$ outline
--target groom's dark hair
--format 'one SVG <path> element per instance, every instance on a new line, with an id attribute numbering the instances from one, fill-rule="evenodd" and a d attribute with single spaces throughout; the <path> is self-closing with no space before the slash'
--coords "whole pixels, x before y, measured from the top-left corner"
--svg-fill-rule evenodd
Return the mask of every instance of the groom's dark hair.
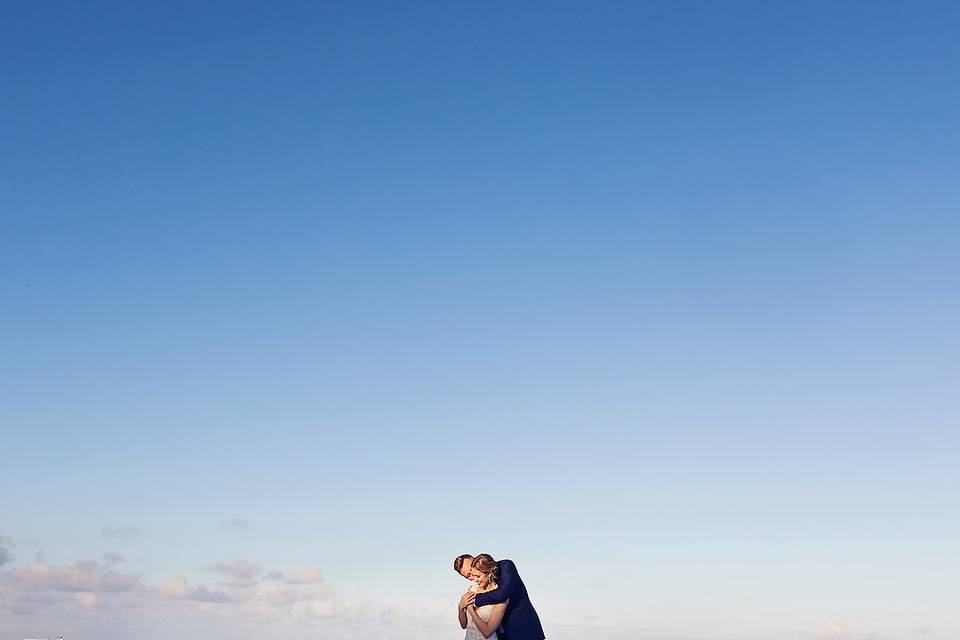
<path id="1" fill-rule="evenodd" d="M 469 554 L 463 554 L 454 559 L 454 570 L 459 574 L 463 564 L 464 560 L 468 558 L 473 559 L 473 556 Z"/>

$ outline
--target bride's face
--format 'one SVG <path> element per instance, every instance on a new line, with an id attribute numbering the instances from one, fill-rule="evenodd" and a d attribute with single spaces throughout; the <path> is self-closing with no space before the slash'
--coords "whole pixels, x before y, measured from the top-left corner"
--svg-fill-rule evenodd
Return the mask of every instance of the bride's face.
<path id="1" fill-rule="evenodd" d="M 478 587 L 482 588 L 486 588 L 490 584 L 491 580 L 491 576 L 488 574 L 484 574 L 476 570 L 471 570 L 471 579 L 477 583 Z"/>

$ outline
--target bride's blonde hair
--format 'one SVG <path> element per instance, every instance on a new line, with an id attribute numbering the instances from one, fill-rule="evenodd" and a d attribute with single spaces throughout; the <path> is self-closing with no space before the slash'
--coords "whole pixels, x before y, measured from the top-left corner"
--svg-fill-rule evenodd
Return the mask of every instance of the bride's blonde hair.
<path id="1" fill-rule="evenodd" d="M 479 572 L 490 577 L 491 581 L 499 584 L 499 566 L 490 555 L 484 553 L 474 557 L 471 569 Z"/>

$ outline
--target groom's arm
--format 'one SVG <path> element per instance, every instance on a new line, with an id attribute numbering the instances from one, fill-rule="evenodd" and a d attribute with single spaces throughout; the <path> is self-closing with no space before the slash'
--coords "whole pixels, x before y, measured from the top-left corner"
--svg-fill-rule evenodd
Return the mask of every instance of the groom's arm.
<path id="1" fill-rule="evenodd" d="M 515 585 L 519 580 L 519 578 L 515 564 L 510 560 L 504 560 L 500 568 L 500 574 L 498 587 L 491 591 L 477 594 L 475 600 L 475 606 L 480 607 L 485 605 L 502 603 L 509 599 Z"/>

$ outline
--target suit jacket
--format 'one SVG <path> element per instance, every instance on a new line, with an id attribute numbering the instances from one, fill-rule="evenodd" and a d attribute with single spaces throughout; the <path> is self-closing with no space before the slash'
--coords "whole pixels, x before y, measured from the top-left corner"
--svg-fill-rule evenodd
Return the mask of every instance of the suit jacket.
<path id="1" fill-rule="evenodd" d="M 476 607 L 509 601 L 501 623 L 501 626 L 509 640 L 544 640 L 545 636 L 540 620 L 531 602 L 524 584 L 519 575 L 513 560 L 500 560 L 498 564 L 500 577 L 497 588 L 488 592 L 477 594 L 475 600 Z"/>

